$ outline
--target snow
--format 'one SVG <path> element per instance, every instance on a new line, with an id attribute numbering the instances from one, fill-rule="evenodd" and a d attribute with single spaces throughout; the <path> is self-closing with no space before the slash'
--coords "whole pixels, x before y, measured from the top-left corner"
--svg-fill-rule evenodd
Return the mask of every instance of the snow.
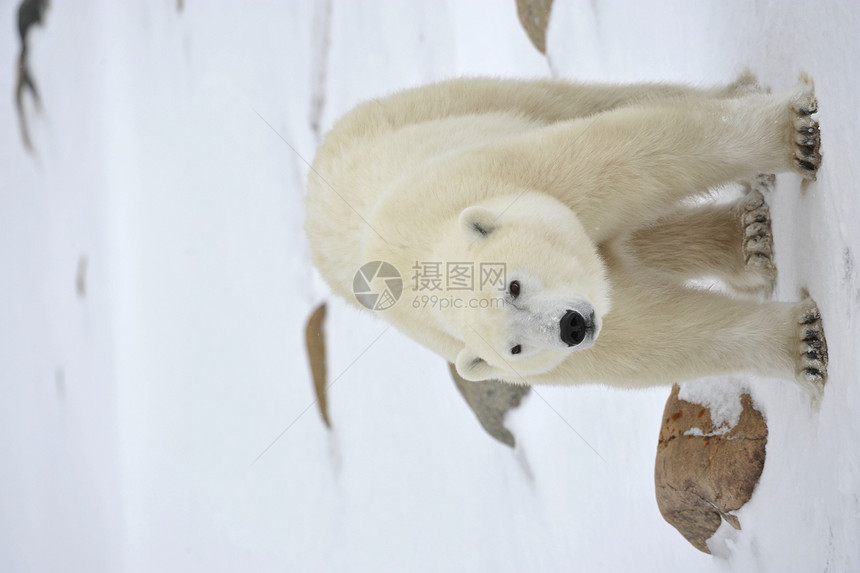
<path id="1" fill-rule="evenodd" d="M 530 46 L 511 2 L 186 2 L 181 14 L 173 2 L 53 2 L 45 25 L 31 36 L 32 68 L 45 108 L 31 120 L 36 157 L 22 151 L 11 96 L 0 107 L 0 297 L 0 571 L 633 571 L 860 571 L 860 475 L 857 348 L 860 289 L 855 250 L 860 243 L 860 202 L 856 198 L 857 106 L 860 12 L 845 2 L 773 2 L 556 0 L 548 37 L 549 63 Z M 747 66 L 776 90 L 789 89 L 802 69 L 816 80 L 825 159 L 817 181 L 804 192 L 796 176 L 782 175 L 770 197 L 780 275 L 776 298 L 795 301 L 805 286 L 822 308 L 831 355 L 830 378 L 818 413 L 798 390 L 779 380 L 742 380 L 768 418 L 769 436 L 764 473 L 751 501 L 737 513 L 744 530 L 717 532 L 714 557 L 699 553 L 660 517 L 654 497 L 653 466 L 661 414 L 669 390 L 623 391 L 599 387 L 539 388 L 509 419 L 519 444 L 515 452 L 487 438 L 450 381 L 445 362 L 371 317 L 330 298 L 328 312 L 331 432 L 316 414 L 302 339 L 304 322 L 316 302 L 329 296 L 311 270 L 301 226 L 304 177 L 320 134 L 358 101 L 431 80 L 467 73 L 612 81 L 663 80 L 705 83 L 727 82 Z M 13 69 L 16 34 L 0 35 L 0 59 Z M 696 389 L 696 398 L 721 403 L 723 383 Z M 0 25 L 12 31 L 16 2 L 2 2 Z M 12 94 L 12 74 L 0 74 L 0 93 Z M 84 294 L 75 287 L 81 260 L 86 260 Z"/>
<path id="2" fill-rule="evenodd" d="M 739 421 L 743 408 L 740 397 L 744 393 L 749 392 L 748 384 L 744 380 L 728 377 L 726 378 L 708 378 L 686 382 L 682 384 L 678 395 L 679 399 L 704 406 L 709 409 L 711 421 L 715 429 L 707 435 L 718 435 L 726 433 L 736 426 Z M 704 435 L 701 429 L 695 427 L 686 431 L 684 435 Z"/>

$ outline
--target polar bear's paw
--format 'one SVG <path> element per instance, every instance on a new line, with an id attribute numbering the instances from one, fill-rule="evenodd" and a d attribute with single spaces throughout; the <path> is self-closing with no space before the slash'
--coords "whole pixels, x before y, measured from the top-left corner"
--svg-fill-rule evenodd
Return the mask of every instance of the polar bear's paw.
<path id="1" fill-rule="evenodd" d="M 759 173 L 753 180 L 749 182 L 749 190 L 754 190 L 764 194 L 770 193 L 775 189 L 776 183 L 776 175 L 772 173 Z"/>
<path id="2" fill-rule="evenodd" d="M 813 403 L 817 404 L 820 399 L 827 377 L 828 356 L 827 345 L 820 313 L 816 303 L 809 297 L 801 305 L 801 310 L 798 320 L 798 332 L 799 336 L 797 366 L 797 381 L 809 394 Z"/>
<path id="3" fill-rule="evenodd" d="M 793 115 L 793 137 L 794 157 L 793 164 L 797 172 L 807 180 L 815 180 L 817 172 L 821 164 L 819 123 L 810 116 L 818 111 L 818 106 L 814 91 L 814 86 L 810 78 L 802 73 L 797 95 L 791 100 L 791 108 Z"/>
<path id="4" fill-rule="evenodd" d="M 762 195 L 757 189 L 751 188 L 740 204 L 740 216 L 743 234 L 743 249 L 744 269 L 743 278 L 732 285 L 734 289 L 746 294 L 762 294 L 768 297 L 772 293 L 777 274 L 777 270 L 773 260 L 774 249 L 769 208 Z"/>

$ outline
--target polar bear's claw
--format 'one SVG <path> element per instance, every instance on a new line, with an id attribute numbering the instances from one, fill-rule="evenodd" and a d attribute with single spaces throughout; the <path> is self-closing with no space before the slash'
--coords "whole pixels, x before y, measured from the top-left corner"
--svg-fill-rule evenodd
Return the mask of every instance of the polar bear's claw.
<path id="1" fill-rule="evenodd" d="M 818 122 L 807 116 L 799 116 L 796 125 L 799 124 L 796 131 L 794 143 L 795 147 L 795 166 L 801 170 L 806 178 L 814 180 L 817 171 L 821 163 L 820 146 L 820 134 Z"/>
<path id="2" fill-rule="evenodd" d="M 796 111 L 801 116 L 808 116 L 813 114 L 818 111 L 817 104 L 817 100 L 813 97 L 806 101 L 805 105 L 799 106 Z"/>
<path id="3" fill-rule="evenodd" d="M 808 297 L 804 303 L 804 309 L 798 320 L 799 336 L 797 371 L 797 380 L 810 395 L 811 399 L 816 402 L 820 397 L 827 379 L 828 356 L 827 345 L 820 314 L 816 303 Z"/>
<path id="4" fill-rule="evenodd" d="M 814 180 L 821 163 L 820 144 L 820 132 L 819 123 L 810 116 L 818 111 L 818 104 L 814 94 L 814 88 L 810 79 L 804 75 L 801 79 L 800 93 L 792 100 L 791 108 L 794 115 L 793 126 L 795 131 L 793 139 L 794 149 L 794 167 L 805 179 Z"/>
<path id="5" fill-rule="evenodd" d="M 757 190 L 762 193 L 768 193 L 774 190 L 776 182 L 776 175 L 772 173 L 759 173 L 756 177 L 755 181 L 752 184 L 752 188 Z"/>
<path id="6" fill-rule="evenodd" d="M 762 195 L 757 189 L 750 188 L 746 197 L 741 204 L 741 222 L 743 226 L 743 254 L 746 277 L 745 285 L 734 285 L 738 290 L 752 294 L 759 293 L 769 296 L 772 292 L 777 275 L 777 271 L 773 259 L 773 238 L 769 208 Z"/>

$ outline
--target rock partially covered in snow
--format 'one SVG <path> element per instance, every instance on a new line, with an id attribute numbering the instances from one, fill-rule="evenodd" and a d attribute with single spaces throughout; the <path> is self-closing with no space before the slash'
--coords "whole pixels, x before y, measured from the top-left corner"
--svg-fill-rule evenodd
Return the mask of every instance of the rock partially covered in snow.
<path id="1" fill-rule="evenodd" d="M 768 430 L 762 414 L 754 408 L 750 394 L 746 393 L 737 398 L 739 415 L 725 414 L 727 400 L 718 400 L 719 408 L 686 401 L 679 397 L 679 388 L 676 384 L 666 404 L 656 457 L 655 478 L 657 502 L 664 519 L 674 527 L 699 550 L 710 553 L 706 542 L 719 527 L 723 519 L 739 530 L 741 525 L 734 513 L 749 500 L 763 470 Z M 712 407 L 721 411 L 712 413 Z M 693 399 L 687 392 L 686 398 Z"/>
<path id="2" fill-rule="evenodd" d="M 306 324 L 305 336 L 306 348 L 311 370 L 317 405 L 324 423 L 327 427 L 331 428 L 327 402 L 327 391 L 328 383 L 327 378 L 326 349 L 324 325 L 326 313 L 326 306 L 323 302 L 313 312 Z"/>
<path id="3" fill-rule="evenodd" d="M 516 2 L 519 19 L 529 38 L 533 44 L 542 54 L 546 54 L 546 31 L 548 26 L 553 0 L 517 0 Z"/>
<path id="4" fill-rule="evenodd" d="M 507 412 L 519 406 L 523 398 L 530 390 L 529 386 L 522 386 L 494 380 L 489 380 L 476 382 L 468 381 L 459 376 L 454 365 L 449 363 L 449 369 L 457 387 L 485 430 L 495 439 L 511 447 L 515 447 L 515 438 L 508 428 L 503 424 Z"/>

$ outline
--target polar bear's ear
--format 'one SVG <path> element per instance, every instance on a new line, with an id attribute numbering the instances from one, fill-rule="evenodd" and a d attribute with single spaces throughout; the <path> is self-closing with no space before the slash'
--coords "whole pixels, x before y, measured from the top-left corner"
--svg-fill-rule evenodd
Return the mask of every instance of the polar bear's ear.
<path id="1" fill-rule="evenodd" d="M 476 355 L 467 348 L 465 348 L 458 353 L 455 363 L 456 370 L 460 376 L 466 380 L 474 382 L 487 380 L 493 378 L 500 378 L 501 372 Z"/>
<path id="2" fill-rule="evenodd" d="M 477 239 L 485 238 L 494 230 L 497 225 L 498 214 L 493 211 L 482 206 L 470 206 L 461 211 L 459 218 L 459 222 L 461 229 L 469 238 Z"/>

